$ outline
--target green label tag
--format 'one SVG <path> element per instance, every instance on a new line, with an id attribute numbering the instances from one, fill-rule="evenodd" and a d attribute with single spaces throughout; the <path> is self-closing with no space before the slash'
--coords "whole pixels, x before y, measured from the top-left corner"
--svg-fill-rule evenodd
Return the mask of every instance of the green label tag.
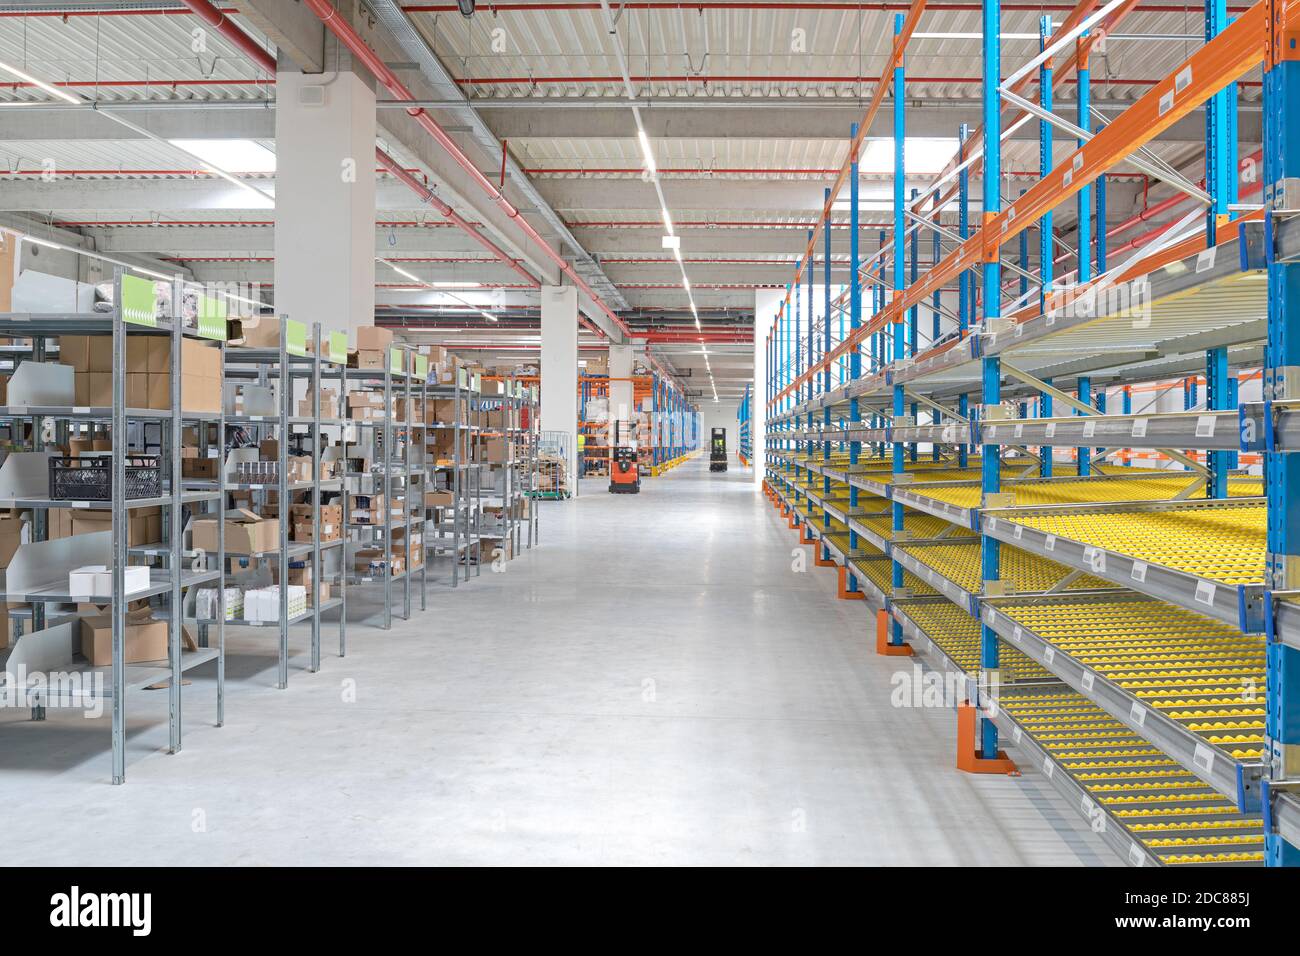
<path id="1" fill-rule="evenodd" d="M 307 348 L 307 327 L 304 323 L 285 318 L 285 337 L 287 353 L 296 356 L 305 356 L 309 354 Z"/>
<path id="2" fill-rule="evenodd" d="M 415 377 L 422 382 L 427 380 L 428 374 L 428 357 L 418 354 L 414 356 L 414 365 Z"/>
<path id="3" fill-rule="evenodd" d="M 201 337 L 223 341 L 226 337 L 227 317 L 227 305 L 224 300 L 204 295 L 200 295 L 198 299 L 198 332 Z"/>
<path id="4" fill-rule="evenodd" d="M 538 401 L 538 387 L 533 385 L 530 389 L 530 400 L 535 403 Z"/>
<path id="5" fill-rule="evenodd" d="M 389 351 L 390 353 L 390 364 L 389 369 L 392 374 L 402 374 L 404 370 L 403 365 L 403 358 L 402 351 L 396 347 L 391 347 Z"/>
<path id="6" fill-rule="evenodd" d="M 122 300 L 120 304 L 124 321 L 129 323 L 153 327 L 157 327 L 154 281 L 130 275 L 122 275 L 121 280 L 121 294 Z"/>
<path id="7" fill-rule="evenodd" d="M 474 373 L 472 380 L 472 391 L 482 393 L 482 384 L 481 373 Z"/>
<path id="8" fill-rule="evenodd" d="M 329 333 L 329 360 L 336 364 L 346 364 L 347 360 L 348 342 L 347 332 L 333 331 Z"/>
<path id="9" fill-rule="evenodd" d="M 469 387 L 467 373 L 464 368 L 457 368 L 457 383 L 460 388 L 464 389 Z"/>

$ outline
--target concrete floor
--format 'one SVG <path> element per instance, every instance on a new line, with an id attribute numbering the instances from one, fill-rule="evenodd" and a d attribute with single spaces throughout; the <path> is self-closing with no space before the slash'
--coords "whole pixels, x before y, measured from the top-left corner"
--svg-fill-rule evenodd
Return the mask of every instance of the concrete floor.
<path id="1" fill-rule="evenodd" d="M 375 607 L 355 591 L 348 658 L 337 658 L 334 626 L 324 627 L 327 655 L 320 673 L 307 673 L 298 659 L 287 691 L 275 690 L 271 637 L 253 630 L 231 635 L 226 727 L 214 728 L 211 676 L 199 670 L 187 692 L 184 751 L 166 755 L 166 695 L 144 691 L 129 698 L 130 732 L 126 786 L 109 786 L 108 722 L 55 712 L 41 724 L 14 710 L 0 712 L 0 792 L 9 857 L 58 864 L 730 864 L 1116 865 L 1116 859 L 1041 777 L 970 777 L 953 770 L 955 723 L 950 710 L 891 707 L 890 678 L 899 665 L 870 654 L 867 616 L 861 604 L 833 600 L 835 576 L 825 569 L 792 570 L 795 540 L 740 469 L 715 476 L 698 460 L 645 484 L 640 497 L 611 496 L 594 480 L 575 501 L 542 504 L 542 546 L 455 592 L 431 587 L 428 612 L 385 633 L 362 620 Z"/>

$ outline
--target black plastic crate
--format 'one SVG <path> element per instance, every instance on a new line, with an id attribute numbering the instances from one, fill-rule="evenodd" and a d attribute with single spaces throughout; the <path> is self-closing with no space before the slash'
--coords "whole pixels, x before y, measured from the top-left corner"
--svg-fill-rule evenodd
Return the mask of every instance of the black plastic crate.
<path id="1" fill-rule="evenodd" d="M 112 496 L 112 455 L 89 457 L 50 457 L 49 462 L 49 495 L 52 500 L 82 500 L 109 501 Z M 161 495 L 161 477 L 160 456 L 127 454 L 125 464 L 126 480 L 125 499 L 133 499 L 156 497 Z"/>

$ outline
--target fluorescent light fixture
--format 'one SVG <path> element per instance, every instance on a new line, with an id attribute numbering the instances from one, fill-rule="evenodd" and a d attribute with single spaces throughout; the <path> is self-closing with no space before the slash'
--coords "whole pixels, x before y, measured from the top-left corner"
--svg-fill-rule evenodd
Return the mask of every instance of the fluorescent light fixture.
<path id="1" fill-rule="evenodd" d="M 958 151 L 960 141 L 955 137 L 906 137 L 904 145 L 904 155 L 905 173 L 920 175 L 940 173 Z M 892 172 L 894 168 L 894 140 L 890 138 L 870 138 L 865 143 L 859 162 L 859 168 L 875 172 Z"/>
<path id="2" fill-rule="evenodd" d="M 41 80 L 19 68 L 4 61 L 0 61 L 0 70 L 7 72 L 23 81 L 32 85 L 51 95 L 68 103 L 80 105 L 84 102 L 81 98 Z"/>
<path id="3" fill-rule="evenodd" d="M 670 234 L 674 233 L 673 224 L 669 211 L 666 208 L 662 208 L 662 217 L 666 231 Z"/>
<path id="4" fill-rule="evenodd" d="M 274 173 L 276 169 L 276 154 L 257 142 L 247 139 L 169 139 L 172 145 L 199 158 L 205 163 L 225 171 L 249 173 Z"/>
<path id="5" fill-rule="evenodd" d="M 483 283 L 471 281 L 434 281 L 427 284 L 435 288 L 483 288 Z"/>
<path id="6" fill-rule="evenodd" d="M 22 235 L 21 240 L 40 246 L 57 250 L 65 250 L 66 247 L 58 243 L 28 235 Z"/>
<path id="7" fill-rule="evenodd" d="M 638 137 L 641 146 L 646 167 L 651 174 L 657 173 L 657 168 L 650 142 L 647 135 L 643 129 L 638 129 Z"/>

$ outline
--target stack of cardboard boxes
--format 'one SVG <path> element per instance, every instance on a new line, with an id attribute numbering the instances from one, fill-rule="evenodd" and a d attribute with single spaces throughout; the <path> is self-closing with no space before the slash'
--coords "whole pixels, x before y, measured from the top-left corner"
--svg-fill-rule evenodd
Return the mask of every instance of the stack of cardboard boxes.
<path id="1" fill-rule="evenodd" d="M 393 343 L 393 333 L 387 329 L 374 326 L 361 326 L 356 329 L 356 349 L 349 353 L 349 367 L 366 370 L 371 369 L 382 370 L 389 367 L 389 350 Z"/>
<path id="2" fill-rule="evenodd" d="M 132 408 L 167 409 L 172 408 L 170 374 L 173 367 L 170 337 L 130 334 L 126 339 L 125 362 L 125 404 Z M 111 341 L 105 336 L 64 335 L 60 337 L 60 360 L 74 368 L 74 405 L 87 407 L 111 407 L 113 403 Z M 193 338 L 184 338 L 181 350 L 181 404 L 184 411 L 219 412 L 221 408 L 222 382 L 222 363 L 219 349 Z"/>
<path id="3" fill-rule="evenodd" d="M 314 516 L 318 511 L 320 515 L 320 539 L 321 543 L 341 539 L 343 530 L 342 523 L 343 515 L 342 504 L 333 504 L 323 505 L 317 508 L 310 504 L 294 504 L 290 506 L 291 526 L 291 540 L 298 542 L 311 542 Z"/>

